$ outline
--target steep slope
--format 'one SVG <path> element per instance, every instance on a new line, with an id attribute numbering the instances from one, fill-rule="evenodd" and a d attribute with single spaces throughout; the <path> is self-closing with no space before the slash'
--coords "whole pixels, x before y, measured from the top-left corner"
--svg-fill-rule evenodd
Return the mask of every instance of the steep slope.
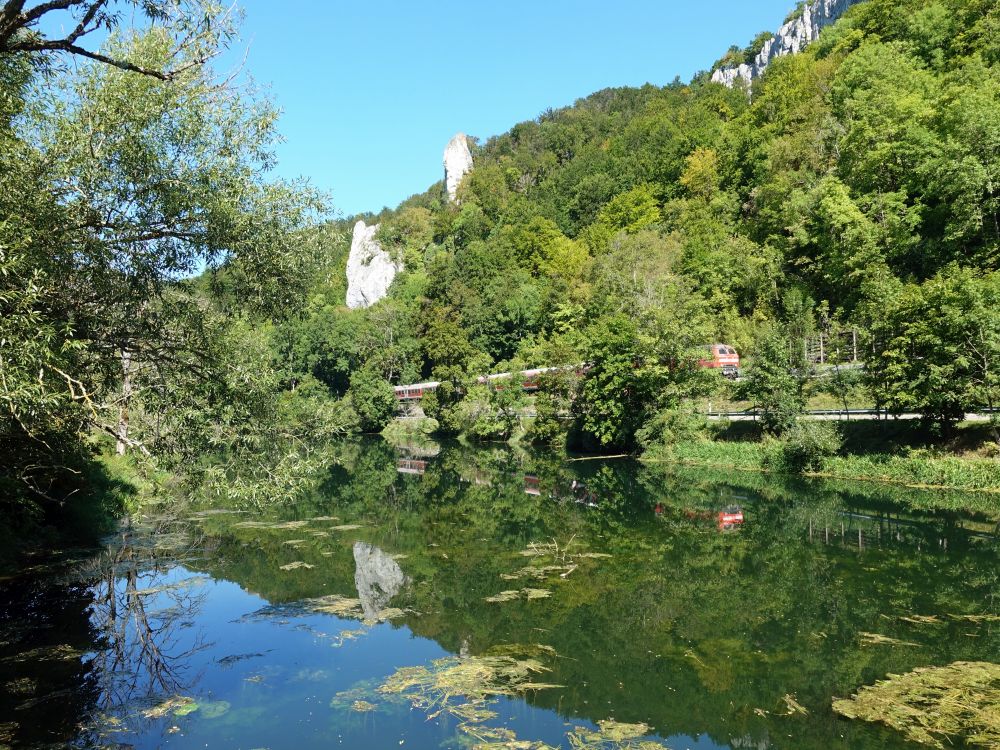
<path id="1" fill-rule="evenodd" d="M 798 53 L 808 44 L 817 39 L 822 29 L 836 22 L 848 8 L 863 0 L 813 0 L 801 5 L 775 35 L 763 42 L 763 45 L 752 61 L 733 66 L 719 67 L 712 75 L 712 81 L 731 87 L 741 81 L 748 86 L 763 73 L 774 59 L 781 56 Z"/>

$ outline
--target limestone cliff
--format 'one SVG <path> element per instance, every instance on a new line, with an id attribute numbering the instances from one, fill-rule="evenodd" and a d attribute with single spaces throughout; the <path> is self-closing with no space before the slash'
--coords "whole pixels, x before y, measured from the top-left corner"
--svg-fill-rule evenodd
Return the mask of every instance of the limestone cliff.
<path id="1" fill-rule="evenodd" d="M 784 55 L 797 53 L 809 43 L 817 39 L 821 30 L 835 22 L 848 8 L 862 0 L 811 0 L 769 40 L 765 44 L 751 64 L 720 68 L 713 73 L 712 81 L 731 87 L 741 80 L 748 85 L 765 71 L 773 59 Z"/>
<path id="2" fill-rule="evenodd" d="M 445 147 L 443 159 L 444 163 L 446 188 L 449 199 L 454 202 L 457 200 L 457 189 L 463 177 L 472 169 L 473 163 L 472 153 L 469 148 L 467 138 L 464 133 L 457 133 Z"/>
<path id="3" fill-rule="evenodd" d="M 379 228 L 378 224 L 368 227 L 364 221 L 358 221 L 354 228 L 351 248 L 347 266 L 347 275 L 348 287 L 346 299 L 347 306 L 352 309 L 367 307 L 384 298 L 397 273 L 402 269 L 379 244 L 375 237 Z"/>

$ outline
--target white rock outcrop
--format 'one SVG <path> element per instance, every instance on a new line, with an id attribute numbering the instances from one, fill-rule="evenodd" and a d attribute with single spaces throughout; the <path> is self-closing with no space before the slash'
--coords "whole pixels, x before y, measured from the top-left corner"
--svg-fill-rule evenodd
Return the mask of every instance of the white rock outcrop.
<path id="1" fill-rule="evenodd" d="M 464 133 L 457 133 L 445 147 L 443 158 L 446 188 L 449 199 L 454 203 L 457 199 L 457 191 L 462 178 L 473 168 L 473 160 L 471 150 L 469 149 L 467 137 Z"/>
<path id="2" fill-rule="evenodd" d="M 380 612 L 385 609 L 391 600 L 410 581 L 396 561 L 388 554 L 378 547 L 359 541 L 354 543 L 353 552 L 356 567 L 355 582 L 365 619 L 377 619 Z"/>
<path id="3" fill-rule="evenodd" d="M 375 238 L 379 225 L 367 226 L 364 221 L 358 221 L 354 228 L 351 248 L 346 270 L 348 285 L 346 300 L 347 306 L 352 309 L 368 307 L 385 297 L 392 282 L 403 266 L 394 262 L 388 253 L 383 249 Z"/>
<path id="4" fill-rule="evenodd" d="M 720 68 L 713 73 L 712 81 L 732 87 L 739 81 L 743 81 L 748 86 L 766 70 L 771 61 L 778 57 L 798 52 L 811 42 L 817 39 L 822 29 L 834 23 L 851 6 L 863 0 L 811 0 L 804 7 L 799 15 L 781 27 L 777 34 L 767 41 L 760 52 L 751 64 Z"/>

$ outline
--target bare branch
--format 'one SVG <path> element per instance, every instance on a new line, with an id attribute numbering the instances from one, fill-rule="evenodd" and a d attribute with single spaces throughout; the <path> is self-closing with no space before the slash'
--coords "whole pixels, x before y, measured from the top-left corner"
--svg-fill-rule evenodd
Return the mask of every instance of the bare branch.
<path id="1" fill-rule="evenodd" d="M 50 0 L 26 11 L 24 7 L 26 0 L 8 0 L 0 9 L 0 55 L 21 53 L 62 52 L 103 63 L 125 71 L 152 77 L 164 81 L 170 81 L 186 71 L 201 66 L 219 54 L 219 50 L 204 54 L 175 69 L 165 70 L 154 70 L 80 46 L 77 42 L 83 37 L 99 28 L 103 22 L 115 18 L 104 14 L 111 0 Z M 86 8 L 81 19 L 70 33 L 63 38 L 51 39 L 29 30 L 46 14 L 57 11 L 66 11 L 79 6 Z M 195 28 L 182 40 L 176 52 L 181 53 L 198 39 L 213 38 L 207 28 Z M 224 21 L 232 13 L 232 7 L 221 16 Z"/>

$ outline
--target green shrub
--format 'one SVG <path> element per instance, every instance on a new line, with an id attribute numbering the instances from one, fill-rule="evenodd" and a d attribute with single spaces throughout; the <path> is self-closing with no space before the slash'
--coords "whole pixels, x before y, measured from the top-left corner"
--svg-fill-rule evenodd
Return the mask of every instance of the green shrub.
<path id="1" fill-rule="evenodd" d="M 668 409 L 659 413 L 636 432 L 637 441 L 645 450 L 655 446 L 667 446 L 682 442 L 696 441 L 707 437 L 709 433 L 706 416 L 682 409 Z"/>
<path id="2" fill-rule="evenodd" d="M 349 392 L 351 404 L 359 419 L 361 429 L 365 432 L 379 433 L 394 418 L 398 405 L 393 387 L 373 369 L 364 368 L 351 374 Z"/>
<path id="3" fill-rule="evenodd" d="M 821 470 L 824 460 L 837 454 L 843 446 L 843 439 L 835 425 L 829 422 L 798 420 L 785 434 L 782 440 L 777 443 L 779 450 L 777 455 L 781 465 L 772 468 L 783 468 L 787 471 L 798 472 Z"/>

